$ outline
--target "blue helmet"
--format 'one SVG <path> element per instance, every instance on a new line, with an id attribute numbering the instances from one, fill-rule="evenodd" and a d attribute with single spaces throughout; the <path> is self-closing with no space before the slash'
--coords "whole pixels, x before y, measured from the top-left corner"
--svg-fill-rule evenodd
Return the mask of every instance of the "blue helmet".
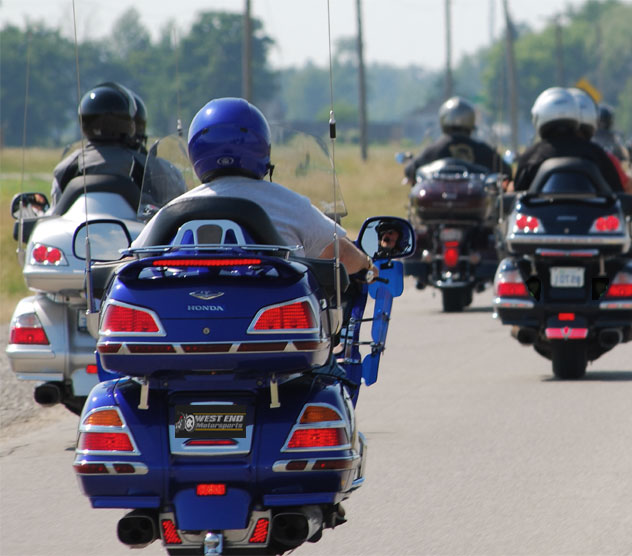
<path id="1" fill-rule="evenodd" d="M 240 98 L 220 98 L 209 101 L 194 117 L 189 128 L 188 139 L 189 158 L 199 179 L 204 182 L 219 174 L 242 174 L 261 179 L 270 169 L 271 136 L 268 124 L 264 116 L 255 106 Z"/>

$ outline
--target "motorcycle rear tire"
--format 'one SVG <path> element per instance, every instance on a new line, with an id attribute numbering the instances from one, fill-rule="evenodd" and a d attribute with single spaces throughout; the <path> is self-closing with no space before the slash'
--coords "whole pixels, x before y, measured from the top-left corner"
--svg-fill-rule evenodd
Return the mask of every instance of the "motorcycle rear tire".
<path id="1" fill-rule="evenodd" d="M 587 365 L 587 352 L 585 346 L 570 342 L 557 343 L 551 346 L 551 350 L 552 370 L 555 377 L 562 380 L 575 380 L 583 378 L 585 374 Z"/>
<path id="2" fill-rule="evenodd" d="M 468 288 L 446 288 L 441 290 L 442 297 L 443 312 L 461 312 L 467 304 Z"/>

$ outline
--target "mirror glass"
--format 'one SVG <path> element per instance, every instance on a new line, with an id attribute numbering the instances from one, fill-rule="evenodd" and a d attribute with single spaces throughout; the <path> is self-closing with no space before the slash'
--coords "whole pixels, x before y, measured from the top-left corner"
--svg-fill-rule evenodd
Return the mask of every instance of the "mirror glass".
<path id="1" fill-rule="evenodd" d="M 105 222 L 93 222 L 81 225 L 74 234 L 73 249 L 74 253 L 77 258 L 84 260 L 86 259 L 86 237 L 89 233 L 90 243 L 90 252 L 91 260 L 96 261 L 114 261 L 121 258 L 120 250 L 127 249 L 130 245 L 131 239 L 126 228 L 122 223 L 113 221 Z"/>
<path id="2" fill-rule="evenodd" d="M 364 252 L 374 259 L 388 259 L 406 257 L 412 254 L 414 250 L 414 235 L 412 227 L 408 221 L 398 217 L 375 217 L 366 221 L 361 231 L 358 239 L 360 246 Z"/>
<path id="3" fill-rule="evenodd" d="M 44 213 L 49 209 L 49 202 L 45 194 L 34 192 L 17 194 L 12 200 L 11 211 L 12 216 L 14 219 L 25 218 L 36 218 L 44 215 Z"/>

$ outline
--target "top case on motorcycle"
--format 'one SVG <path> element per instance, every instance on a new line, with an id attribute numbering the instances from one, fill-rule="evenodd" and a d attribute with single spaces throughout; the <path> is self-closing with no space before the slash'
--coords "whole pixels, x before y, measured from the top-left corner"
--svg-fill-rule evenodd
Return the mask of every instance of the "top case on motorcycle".
<path id="1" fill-rule="evenodd" d="M 214 196 L 188 197 L 175 200 L 157 213 L 151 229 L 140 246 L 167 245 L 176 235 L 179 228 L 185 223 L 192 220 L 226 219 L 236 223 L 247 233 L 255 244 L 285 246 L 285 242 L 262 207 L 253 201 L 240 198 Z M 298 258 L 292 259 L 307 265 L 331 302 L 335 296 L 334 262 L 329 260 Z M 341 272 L 341 292 L 345 291 L 349 283 L 349 278 L 344 268 Z"/>
<path id="2" fill-rule="evenodd" d="M 582 195 L 606 197 L 613 197 L 612 190 L 595 164 L 588 160 L 576 157 L 554 157 L 546 160 L 541 164 L 527 192 L 530 195 Z M 562 178 L 556 186 L 551 187 L 551 179 L 557 176 Z M 567 176 L 569 180 L 564 180 L 561 176 Z M 579 173 L 584 179 L 577 179 Z M 549 187 L 551 191 L 546 191 Z"/>
<path id="3" fill-rule="evenodd" d="M 96 174 L 92 175 L 81 175 L 74 178 L 68 182 L 58 202 L 53 209 L 52 214 L 58 216 L 65 214 L 81 195 L 93 193 L 112 193 L 120 195 L 136 213 L 140 199 L 140 190 L 137 184 L 132 180 L 123 176 L 117 175 Z"/>

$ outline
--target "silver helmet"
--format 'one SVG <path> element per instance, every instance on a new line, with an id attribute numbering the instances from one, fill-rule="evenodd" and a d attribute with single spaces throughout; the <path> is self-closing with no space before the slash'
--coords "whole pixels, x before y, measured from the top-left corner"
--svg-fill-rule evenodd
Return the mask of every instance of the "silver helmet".
<path id="1" fill-rule="evenodd" d="M 592 136 L 597 128 L 598 116 L 597 106 L 590 95 L 582 89 L 576 88 L 568 88 L 569 92 L 574 96 L 579 108 L 579 117 L 578 122 L 580 127 L 587 133 Z"/>
<path id="2" fill-rule="evenodd" d="M 579 125 L 580 112 L 578 103 L 573 95 L 567 89 L 560 87 L 552 87 L 542 92 L 537 98 L 531 110 L 533 124 L 540 137 L 547 135 L 548 131 L 557 126 L 563 126 L 577 129 Z"/>
<path id="3" fill-rule="evenodd" d="M 475 111 L 473 105 L 461 97 L 452 97 L 443 103 L 439 110 L 439 120 L 441 129 L 445 133 L 453 133 L 458 132 L 465 133 L 469 135 L 475 127 Z"/>

